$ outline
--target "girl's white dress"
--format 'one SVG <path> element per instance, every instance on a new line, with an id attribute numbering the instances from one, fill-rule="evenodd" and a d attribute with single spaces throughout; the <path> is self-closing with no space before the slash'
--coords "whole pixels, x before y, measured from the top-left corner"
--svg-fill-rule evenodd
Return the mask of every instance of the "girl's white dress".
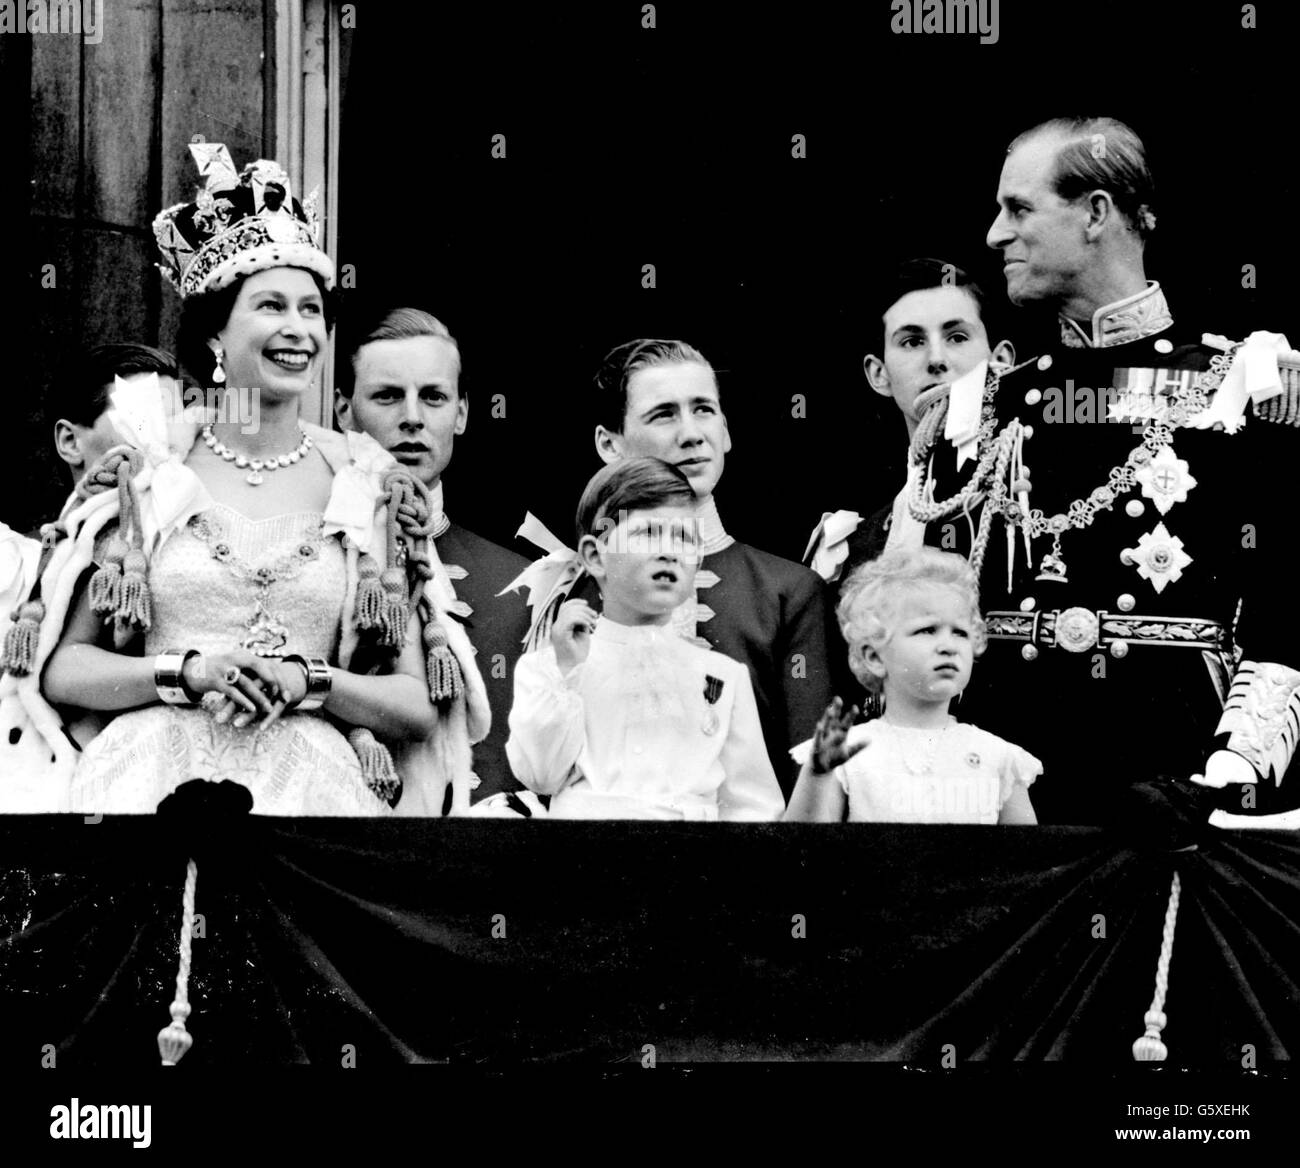
<path id="1" fill-rule="evenodd" d="M 285 640 L 280 653 L 317 654 L 336 661 L 346 587 L 346 555 L 339 536 L 322 537 L 322 514 L 306 512 L 253 521 L 217 503 L 172 533 L 149 566 L 154 618 L 145 643 L 146 658 L 170 648 L 228 651 L 253 634 Z M 232 780 L 252 791 L 254 814 L 290 816 L 383 816 L 391 809 L 367 788 L 355 753 L 345 737 L 317 712 L 285 713 L 264 732 L 216 723 L 210 708 L 155 705 L 118 715 L 86 748 L 72 779 L 72 810 L 81 813 L 152 813 L 166 795 L 187 779 Z"/>
<path id="2" fill-rule="evenodd" d="M 941 824 L 997 824 L 1000 811 L 1017 785 L 1027 789 L 1043 771 L 1039 760 L 1021 748 L 978 728 L 952 719 L 939 731 L 899 726 L 878 719 L 852 727 L 846 738 L 849 746 L 865 743 L 865 748 L 833 772 L 848 797 L 848 821 Z M 801 766 L 811 752 L 811 739 L 790 750 Z"/>

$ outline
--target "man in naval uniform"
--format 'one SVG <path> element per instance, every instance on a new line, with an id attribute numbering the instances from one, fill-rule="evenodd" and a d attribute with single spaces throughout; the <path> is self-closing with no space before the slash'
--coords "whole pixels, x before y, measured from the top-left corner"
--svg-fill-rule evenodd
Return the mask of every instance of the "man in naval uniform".
<path id="1" fill-rule="evenodd" d="M 500 591 L 529 564 L 525 558 L 453 523 L 444 511 L 442 475 L 452 456 L 455 437 L 465 432 L 469 404 L 459 381 L 461 364 L 458 346 L 444 325 L 425 311 L 400 307 L 389 312 L 362 336 L 351 357 L 354 376 L 350 391 L 338 390 L 334 407 L 342 428 L 367 432 L 431 490 L 434 515 L 433 544 L 457 598 L 451 612 L 461 620 L 476 651 L 476 661 L 486 686 L 493 723 L 487 738 L 474 746 L 474 770 L 480 783 L 471 796 L 475 804 L 495 794 L 523 789 L 511 773 L 504 751 L 513 686 L 512 675 L 528 625 L 528 610 L 516 595 Z"/>
<path id="2" fill-rule="evenodd" d="M 788 749 L 810 737 L 833 695 L 830 653 L 846 657 L 819 576 L 801 565 L 735 540 L 724 528 L 714 497 L 731 441 L 713 369 L 698 351 L 681 341 L 642 339 L 619 345 L 606 356 L 595 378 L 599 422 L 595 428 L 596 452 L 606 464 L 631 456 L 657 457 L 682 469 L 697 495 L 701 558 L 693 596 L 674 613 L 673 625 L 683 635 L 745 664 L 749 669 L 768 755 L 787 799 L 798 773 Z M 553 584 L 530 572 L 524 580 L 537 615 L 531 641 L 538 641 L 547 618 L 569 592 L 599 608 L 599 594 L 590 578 L 563 577 Z M 558 566 L 566 553 L 552 552 Z"/>
<path id="3" fill-rule="evenodd" d="M 1152 185 L 1141 140 L 1123 123 L 1104 118 L 1051 120 L 1018 137 L 1008 150 L 987 243 L 1002 252 L 1009 300 L 1056 311 L 1056 334 L 1025 363 L 955 385 L 933 443 L 934 470 L 910 502 L 931 543 L 967 552 L 978 569 L 990 640 L 958 712 L 961 718 L 1017 743 L 1044 761 L 1044 777 L 1032 792 L 1040 823 L 1115 822 L 1131 785 L 1196 793 L 1195 803 L 1253 815 L 1295 807 L 1299 783 L 1281 784 L 1297 740 L 1300 637 L 1292 612 L 1295 581 L 1285 562 L 1293 539 L 1284 519 L 1281 474 L 1295 450 L 1296 376 L 1282 337 L 1260 333 L 1235 346 L 1174 315 L 1159 284 L 1146 280 L 1142 251 L 1155 222 Z"/>

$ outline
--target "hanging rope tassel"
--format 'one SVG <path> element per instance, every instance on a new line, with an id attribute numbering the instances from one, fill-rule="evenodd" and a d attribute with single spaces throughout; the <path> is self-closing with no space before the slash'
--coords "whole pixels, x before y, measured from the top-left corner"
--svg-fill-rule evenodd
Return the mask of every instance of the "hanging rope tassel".
<path id="1" fill-rule="evenodd" d="M 7 671 L 15 677 L 28 677 L 35 667 L 40 628 L 46 613 L 46 606 L 40 596 L 40 582 L 58 544 L 69 533 L 61 520 L 41 526 L 41 550 L 29 599 L 11 612 L 12 627 L 6 630 L 3 647 L 0 651 L 0 671 Z"/>
<path id="2" fill-rule="evenodd" d="M 36 653 L 41 623 L 45 615 L 45 606 L 40 599 L 24 602 L 11 613 L 12 626 L 6 631 L 0 664 L 4 670 L 16 677 L 27 677 L 35 667 Z"/>
<path id="3" fill-rule="evenodd" d="M 118 625 L 129 625 L 136 629 L 147 630 L 151 625 L 151 595 L 147 579 L 147 560 L 141 548 L 132 548 L 124 558 L 118 606 L 114 615 Z"/>
<path id="4" fill-rule="evenodd" d="M 459 663 L 449 646 L 447 634 L 434 614 L 430 613 L 430 618 L 423 631 L 423 638 L 426 648 L 426 665 L 430 696 L 435 703 L 459 699 L 464 691 L 464 677 Z"/>
<path id="5" fill-rule="evenodd" d="M 129 522 L 130 549 L 123 558 L 122 575 L 118 606 L 114 613 L 114 642 L 119 649 L 125 646 L 136 632 L 147 632 L 152 624 L 151 595 L 147 578 L 148 562 L 143 549 L 143 535 L 138 496 L 132 475 L 137 468 L 125 459 L 119 466 L 120 524 Z"/>
<path id="6" fill-rule="evenodd" d="M 349 732 L 348 739 L 358 758 L 366 784 L 376 796 L 391 805 L 395 804 L 402 787 L 402 782 L 389 749 L 377 739 L 368 728 L 358 727 Z"/>
<path id="7" fill-rule="evenodd" d="M 1161 1038 L 1161 1033 L 1167 1022 L 1163 1009 L 1168 987 L 1168 979 L 1180 893 L 1180 875 L 1174 872 L 1163 929 L 1161 949 L 1158 961 L 1154 996 L 1150 1008 L 1144 1017 L 1145 1034 L 1133 1043 L 1133 1058 L 1138 1061 L 1164 1061 L 1167 1057 L 1167 1048 Z"/>
<path id="8" fill-rule="evenodd" d="M 107 546 L 103 563 L 92 576 L 89 587 L 89 595 L 92 611 L 97 615 L 105 618 L 112 617 L 121 605 L 121 594 L 122 568 L 130 546 L 119 536 L 114 536 Z"/>
<path id="9" fill-rule="evenodd" d="M 407 597 L 407 580 L 405 570 L 400 567 L 388 567 L 381 575 L 382 597 L 379 626 L 381 631 L 379 641 L 387 648 L 401 648 L 405 643 L 409 612 Z"/>
<path id="10" fill-rule="evenodd" d="M 191 948 L 193 932 L 197 865 L 191 858 L 187 864 L 182 903 L 182 921 L 179 942 L 179 959 L 175 997 L 170 1006 L 172 1022 L 158 1033 L 158 1044 L 163 1066 L 175 1066 L 193 1044 L 193 1037 L 188 1033 L 185 1023 L 191 1012 L 188 997 L 188 982 L 191 965 Z"/>
<path id="11" fill-rule="evenodd" d="M 358 563 L 358 582 L 354 614 L 355 623 L 359 630 L 372 630 L 381 627 L 381 619 L 383 591 L 380 581 L 381 570 L 377 561 L 368 554 L 361 554 Z"/>

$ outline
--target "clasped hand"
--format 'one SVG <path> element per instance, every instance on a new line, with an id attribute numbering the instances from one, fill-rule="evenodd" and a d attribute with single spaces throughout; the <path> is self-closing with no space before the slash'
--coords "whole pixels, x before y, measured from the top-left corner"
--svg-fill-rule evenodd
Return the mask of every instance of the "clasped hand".
<path id="1" fill-rule="evenodd" d="M 244 649 L 237 649 L 225 652 L 191 655 L 181 671 L 185 686 L 202 700 L 209 693 L 223 694 L 225 699 L 216 709 L 214 720 L 219 723 L 230 721 L 236 727 L 241 728 L 260 722 L 259 730 L 268 727 L 287 709 L 301 701 L 307 694 L 308 682 L 305 670 L 295 662 L 258 656 Z"/>

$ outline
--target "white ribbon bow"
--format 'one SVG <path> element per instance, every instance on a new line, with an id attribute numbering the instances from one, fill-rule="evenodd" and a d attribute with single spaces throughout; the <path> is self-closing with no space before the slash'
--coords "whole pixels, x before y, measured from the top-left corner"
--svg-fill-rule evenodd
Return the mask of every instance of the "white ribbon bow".
<path id="1" fill-rule="evenodd" d="M 1241 427 L 1247 402 L 1260 403 L 1283 393 L 1279 360 L 1284 359 L 1293 364 L 1300 364 L 1300 353 L 1291 350 L 1284 334 L 1257 331 L 1249 335 L 1234 355 L 1231 365 L 1208 408 L 1186 423 L 1190 428 L 1207 429 L 1220 423 L 1228 434 L 1234 433 Z M 1231 347 L 1231 342 L 1220 336 L 1205 333 L 1202 337 L 1202 344 L 1225 350 Z"/>
<path id="2" fill-rule="evenodd" d="M 987 359 L 952 383 L 950 389 L 948 410 L 945 422 L 944 435 L 956 449 L 957 469 L 961 468 L 965 461 L 978 457 L 978 435 L 982 402 L 989 363 Z"/>
<path id="3" fill-rule="evenodd" d="M 847 539 L 858 529 L 863 520 L 859 513 L 847 509 L 823 514 L 808 543 L 802 559 L 825 581 L 830 583 L 836 580 L 848 555 Z"/>
<path id="4" fill-rule="evenodd" d="M 203 482 L 183 463 L 197 437 L 198 424 L 193 413 L 182 409 L 178 393 L 164 391 L 157 373 L 125 380 L 117 376 L 110 395 L 109 422 L 126 443 L 143 453 L 146 465 L 139 484 L 150 488 L 140 493 L 141 522 L 146 547 L 163 542 L 178 527 L 212 503 Z"/>
<path id="5" fill-rule="evenodd" d="M 386 538 L 385 517 L 376 513 L 383 490 L 383 474 L 399 466 L 392 455 L 370 436 L 361 432 L 349 431 L 344 434 L 349 460 L 347 465 L 336 470 L 324 515 L 324 535 L 340 532 L 363 553 L 375 554 L 376 547 L 383 551 L 383 543 Z"/>
<path id="6" fill-rule="evenodd" d="M 525 538 L 546 553 L 541 559 L 535 561 L 500 591 L 498 596 L 524 587 L 528 589 L 527 604 L 533 617 L 524 643 L 533 648 L 544 631 L 541 627 L 544 616 L 553 600 L 569 591 L 583 573 L 583 567 L 576 551 L 568 547 L 556 536 L 531 512 L 527 512 L 523 523 L 517 531 L 515 536 Z"/>

